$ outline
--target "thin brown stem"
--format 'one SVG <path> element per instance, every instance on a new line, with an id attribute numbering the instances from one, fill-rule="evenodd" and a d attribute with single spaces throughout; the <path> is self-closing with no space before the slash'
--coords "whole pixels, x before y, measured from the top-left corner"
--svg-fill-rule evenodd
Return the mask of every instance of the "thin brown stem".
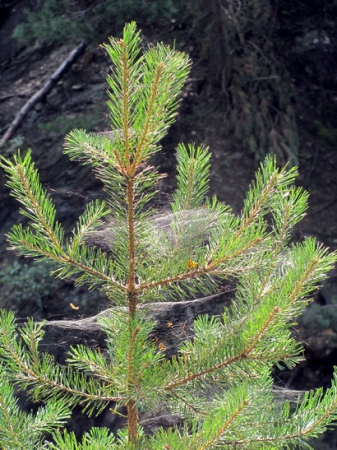
<path id="1" fill-rule="evenodd" d="M 127 405 L 128 421 L 128 434 L 129 442 L 133 444 L 136 444 L 138 440 L 138 409 L 136 405 L 136 400 L 133 398 L 128 401 Z"/>
<path id="2" fill-rule="evenodd" d="M 127 180 L 127 193 L 128 215 L 129 248 L 129 263 L 127 289 L 128 293 L 129 321 L 130 345 L 128 363 L 128 375 L 127 382 L 129 391 L 133 390 L 134 384 L 134 375 L 133 356 L 135 345 L 135 338 L 138 331 L 132 332 L 132 323 L 135 319 L 137 302 L 136 281 L 135 240 L 135 229 L 134 206 L 134 199 L 135 195 L 134 188 L 134 180 L 131 174 Z M 128 421 L 128 436 L 130 443 L 136 444 L 138 440 L 138 411 L 135 398 L 130 398 L 127 403 Z"/>
<path id="3" fill-rule="evenodd" d="M 135 288 L 136 285 L 135 280 L 136 261 L 135 260 L 135 229 L 134 206 L 134 199 L 135 195 L 134 188 L 134 181 L 132 178 L 127 181 L 127 192 L 128 214 L 128 221 L 129 243 L 129 260 L 128 281 L 127 285 L 129 309 L 130 319 L 134 319 L 135 315 L 137 294 Z"/>
<path id="4" fill-rule="evenodd" d="M 130 443 L 136 444 L 138 440 L 138 409 L 136 405 L 136 398 L 132 398 L 127 402 L 128 422 L 128 435 Z M 131 389 L 133 388 L 135 383 L 134 376 L 133 353 L 134 350 L 136 337 L 140 330 L 138 326 L 133 332 L 130 331 L 130 345 L 128 359 L 128 388 Z M 131 329 L 131 323 L 130 326 Z"/>

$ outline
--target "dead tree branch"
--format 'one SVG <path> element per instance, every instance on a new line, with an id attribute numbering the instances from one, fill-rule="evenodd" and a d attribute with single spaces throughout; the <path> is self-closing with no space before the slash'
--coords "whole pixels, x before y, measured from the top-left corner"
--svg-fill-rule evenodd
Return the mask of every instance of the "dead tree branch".
<path id="1" fill-rule="evenodd" d="M 21 124 L 24 118 L 33 106 L 47 94 L 53 87 L 62 76 L 65 72 L 75 61 L 83 52 L 86 46 L 85 42 L 81 42 L 78 47 L 71 51 L 68 56 L 51 76 L 45 83 L 42 88 L 31 97 L 24 105 L 17 114 L 14 119 L 7 131 L 2 138 L 0 142 L 0 148 L 10 139 Z"/>

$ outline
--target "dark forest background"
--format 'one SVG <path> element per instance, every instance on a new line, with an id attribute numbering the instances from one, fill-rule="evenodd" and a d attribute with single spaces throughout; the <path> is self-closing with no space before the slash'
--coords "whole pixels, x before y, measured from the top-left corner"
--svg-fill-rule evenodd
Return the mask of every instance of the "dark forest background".
<path id="1" fill-rule="evenodd" d="M 142 30 L 144 46 L 162 41 L 188 53 L 193 61 L 192 72 L 184 90 L 178 119 L 163 142 L 164 152 L 155 161 L 168 176 L 162 186 L 164 193 L 160 200 L 162 208 L 172 191 L 175 166 L 174 151 L 178 142 L 203 142 L 211 147 L 213 158 L 211 186 L 213 193 L 239 211 L 247 188 L 261 159 L 268 153 L 275 153 L 280 164 L 298 165 L 300 175 L 297 182 L 311 193 L 309 212 L 296 232 L 295 240 L 311 234 L 332 250 L 337 247 L 337 15 L 337 0 L 123 0 L 35 0 L 0 0 L 0 138 L 4 136 L 22 109 L 49 80 L 52 87 L 30 107 L 13 133 L 3 144 L 1 150 L 7 156 L 30 147 L 44 183 L 56 202 L 60 220 L 69 231 L 87 202 L 101 194 L 101 187 L 88 168 L 69 161 L 62 153 L 63 138 L 74 127 L 96 132 L 108 131 L 106 74 L 110 70 L 108 58 L 99 45 L 112 36 L 119 36 L 125 22 L 135 19 Z M 99 295 L 49 277 L 50 267 L 20 258 L 7 251 L 5 234 L 13 224 L 24 220 L 19 215 L 18 206 L 10 196 L 0 173 L 0 307 L 14 310 L 19 318 L 72 319 L 94 315 L 108 306 Z M 276 382 L 291 389 L 307 389 L 329 384 L 333 364 L 337 365 L 337 273 L 333 272 L 294 330 L 306 349 L 307 361 L 291 372 L 274 373 Z M 50 77 L 82 42 L 86 47 L 55 83 Z M 337 437 L 332 432 L 314 444 L 314 449 L 337 449 Z M 81 308 L 73 310 L 70 303 Z"/>

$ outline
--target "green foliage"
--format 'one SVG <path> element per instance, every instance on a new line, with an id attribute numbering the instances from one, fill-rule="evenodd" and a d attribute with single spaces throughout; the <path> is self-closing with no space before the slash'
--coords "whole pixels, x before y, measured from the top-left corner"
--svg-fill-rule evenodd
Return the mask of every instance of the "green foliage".
<path id="1" fill-rule="evenodd" d="M 24 145 L 24 138 L 22 135 L 18 135 L 7 141 L 7 142 L 4 147 L 1 151 L 2 154 L 7 157 L 13 155 L 17 150 L 19 148 Z"/>
<path id="2" fill-rule="evenodd" d="M 337 129 L 329 127 L 324 126 L 321 122 L 317 121 L 315 121 L 313 125 L 314 125 L 315 130 L 324 143 L 328 145 L 336 145 L 337 139 Z"/>
<path id="3" fill-rule="evenodd" d="M 34 401 L 60 403 L 70 408 L 80 404 L 88 415 L 100 413 L 110 402 L 127 410 L 127 427 L 116 436 L 111 436 L 106 429 L 93 429 L 78 442 L 73 434 L 59 430 L 44 444 L 47 448 L 72 449 L 114 448 L 132 450 L 157 450 L 161 448 L 179 450 L 233 449 L 244 448 L 254 449 L 311 448 L 305 443 L 337 421 L 337 373 L 325 394 L 321 389 L 308 393 L 293 404 L 273 394 L 272 371 L 273 366 L 292 368 L 302 357 L 302 349 L 289 330 L 310 300 L 310 293 L 326 276 L 337 260 L 337 254 L 317 245 L 315 239 L 309 238 L 300 243 L 291 243 L 293 227 L 303 218 L 307 208 L 308 194 L 294 185 L 297 174 L 296 168 L 278 168 L 274 158 L 268 156 L 261 165 L 249 190 L 241 213 L 236 216 L 229 206 L 218 201 L 216 197 L 207 198 L 210 154 L 206 147 L 180 144 L 177 149 L 177 187 L 163 219 L 154 209 L 151 202 L 162 176 L 151 164 L 151 157 L 161 150 L 160 141 L 177 114 L 179 95 L 189 73 L 190 61 L 185 55 L 160 44 L 143 51 L 135 23 L 124 26 L 123 39 L 112 39 L 104 46 L 113 63 L 114 75 L 108 76 L 111 135 L 98 135 L 75 129 L 66 137 L 66 152 L 70 157 L 91 165 L 109 195 L 107 202 L 96 201 L 89 203 L 70 236 L 66 236 L 62 226 L 56 219 L 56 211 L 52 200 L 41 184 L 29 150 L 23 158 L 20 153 L 11 161 L 2 156 L 1 165 L 7 174 L 12 194 L 22 205 L 22 213 L 29 221 L 28 227 L 16 224 L 8 235 L 11 248 L 22 255 L 53 261 L 56 266 L 55 274 L 64 279 L 76 276 L 76 283 L 100 288 L 116 306 L 99 322 L 106 335 L 106 351 L 81 345 L 72 347 L 65 367 L 56 364 L 52 356 L 38 350 L 44 334 L 43 325 L 31 321 L 17 329 L 13 313 L 2 312 L 0 319 L 0 357 L 6 377 L 29 391 Z M 236 283 L 236 292 L 231 305 L 219 317 L 199 316 L 193 324 L 193 340 L 186 338 L 179 344 L 172 358 L 166 358 L 163 346 L 153 338 L 155 323 L 150 314 L 151 303 L 217 293 L 219 284 L 229 281 Z M 167 429 L 157 428 L 147 437 L 140 426 L 139 415 L 148 410 L 155 412 L 163 409 L 180 417 L 183 425 Z M 109 214 L 110 252 L 88 244 L 88 237 L 95 233 Z"/>
<path id="4" fill-rule="evenodd" d="M 63 43 L 85 40 L 89 42 L 97 42 L 104 36 L 107 28 L 121 29 L 125 21 L 137 20 L 145 25 L 159 21 L 169 21 L 186 16 L 188 3 L 182 0 L 166 0 L 162 1 L 150 0 L 138 2 L 131 0 L 120 1 L 116 0 L 93 1 L 83 5 L 81 10 L 77 5 L 64 0 L 43 0 L 42 6 L 32 9 L 25 9 L 26 21 L 17 25 L 13 33 L 13 37 L 30 47 L 37 42 L 40 44 Z"/>
<path id="5" fill-rule="evenodd" d="M 93 427 L 90 431 L 84 434 L 81 442 L 79 444 L 74 433 L 73 432 L 69 433 L 64 429 L 62 434 L 59 430 L 54 434 L 55 440 L 55 444 L 51 443 L 49 447 L 50 449 L 59 450 L 82 450 L 107 449 L 112 450 L 117 449 L 122 447 L 116 447 L 116 441 L 113 435 L 109 434 L 108 428 L 95 428 Z"/>
<path id="6" fill-rule="evenodd" d="M 337 332 L 337 304 L 323 305 L 314 304 L 304 312 L 301 318 L 301 322 L 306 326 L 311 329 L 316 330 L 322 330 L 331 329 Z"/>
<path id="7" fill-rule="evenodd" d="M 43 4 L 41 9 L 35 12 L 26 8 L 24 11 L 26 15 L 26 21 L 16 26 L 13 33 L 13 37 L 29 46 L 33 46 L 37 40 L 41 44 L 50 44 L 53 42 L 69 42 L 69 39 L 74 39 L 74 37 L 81 38 L 89 32 L 85 21 L 73 21 L 67 13 L 67 8 L 68 2 L 64 0 L 46 0 Z"/>
<path id="8" fill-rule="evenodd" d="M 100 113 L 97 107 L 90 112 L 83 114 L 78 114 L 74 116 L 70 116 L 64 115 L 56 117 L 53 121 L 39 123 L 38 127 L 48 133 L 56 137 L 64 136 L 66 134 L 70 131 L 75 128 L 81 128 L 86 130 L 91 131 L 99 124 L 101 120 Z M 17 149 L 20 145 L 16 147 Z"/>
<path id="9" fill-rule="evenodd" d="M 165 0 L 160 2 L 153 0 L 149 0 L 145 2 L 136 2 L 132 0 L 126 0 L 122 2 L 115 0 L 109 0 L 98 6 L 95 9 L 98 15 L 102 15 L 107 14 L 115 19 L 118 27 L 120 27 L 126 21 L 130 21 L 136 18 L 143 24 L 152 24 L 159 20 L 166 21 L 170 21 L 174 18 L 180 17 L 185 11 L 185 6 L 188 2 L 181 0 Z"/>
<path id="10" fill-rule="evenodd" d="M 46 449 L 47 447 L 43 442 L 45 433 L 50 433 L 54 431 L 64 424 L 71 414 L 69 408 L 61 403 L 53 400 L 46 403 L 46 406 L 39 408 L 35 415 L 31 414 L 27 414 L 20 410 L 17 400 L 14 395 L 14 390 L 13 385 L 7 378 L 3 367 L 0 367 L 0 440 L 1 448 L 5 449 L 26 450 Z"/>
<path id="11" fill-rule="evenodd" d="M 33 299 L 36 303 L 41 304 L 43 298 L 48 296 L 57 284 L 54 277 L 50 274 L 53 266 L 49 263 L 37 263 L 31 264 L 15 261 L 11 264 L 3 267 L 0 274 L 0 284 L 7 286 L 12 290 L 12 298 L 14 302 L 19 303 L 28 299 Z"/>

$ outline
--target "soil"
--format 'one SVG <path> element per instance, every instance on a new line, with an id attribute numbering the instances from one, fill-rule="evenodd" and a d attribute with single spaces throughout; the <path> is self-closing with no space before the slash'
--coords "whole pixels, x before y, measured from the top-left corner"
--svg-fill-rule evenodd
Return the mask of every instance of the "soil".
<path id="1" fill-rule="evenodd" d="M 107 95 L 106 75 L 109 70 L 109 61 L 103 50 L 97 47 L 88 49 L 66 73 L 42 101 L 36 104 L 27 116 L 13 138 L 3 150 L 7 154 L 14 152 L 19 144 L 22 149 L 31 148 L 43 182 L 55 201 L 59 218 L 68 232 L 88 201 L 102 195 L 100 183 L 94 178 L 89 168 L 70 161 L 62 152 L 63 135 L 71 128 L 80 127 L 99 132 L 108 128 Z M 277 45 L 281 61 L 290 72 L 296 93 L 295 106 L 300 140 L 298 185 L 310 192 L 309 212 L 297 230 L 298 236 L 315 236 L 323 245 L 337 249 L 337 192 L 336 171 L 337 165 L 336 138 L 331 137 L 337 128 L 337 80 L 316 71 L 320 68 L 314 65 L 315 53 L 298 62 L 288 45 L 294 46 L 295 39 L 290 29 L 286 34 L 281 15 Z M 206 72 L 202 65 L 196 63 L 184 91 L 178 119 L 163 142 L 164 152 L 155 161 L 168 176 L 162 186 L 164 194 L 159 201 L 164 202 L 174 188 L 174 148 L 179 141 L 203 143 L 211 147 L 213 158 L 212 162 L 211 193 L 230 204 L 236 213 L 240 211 L 247 188 L 259 163 L 256 157 L 223 132 L 224 114 L 214 100 L 216 93 L 208 96 Z M 22 19 L 23 1 L 18 1 L 0 22 L 0 131 L 2 135 L 22 106 L 43 84 L 64 60 L 75 46 L 59 46 L 27 48 L 21 47 L 10 37 L 14 28 Z M 39 301 L 15 296 L 16 287 L 0 284 L 0 307 L 14 309 L 19 317 L 72 318 L 94 315 L 105 308 L 106 302 L 97 294 L 59 282 L 51 285 L 47 294 L 41 295 Z M 333 365 L 337 365 L 337 327 L 313 330 L 302 325 L 295 330 L 306 347 L 307 361 L 291 372 L 275 373 L 276 380 L 290 388 L 305 389 L 329 384 Z M 8 251 L 5 235 L 12 225 L 21 221 L 16 202 L 10 197 L 1 172 L 0 191 L 1 207 L 0 214 L 0 265 L 3 269 L 17 260 L 22 265 L 27 262 Z M 198 63 L 198 54 L 187 39 L 185 30 L 168 26 L 162 30 L 151 27 L 142 29 L 147 41 L 151 44 L 161 39 L 170 44 L 175 39 L 179 48 L 191 54 Z M 326 307 L 337 302 L 337 272 L 333 272 L 330 279 L 315 298 L 316 304 Z M 337 34 L 330 36 L 333 56 L 337 54 Z M 334 438 L 326 437 L 325 448 L 336 449 Z M 329 57 L 325 57 L 329 68 L 321 69 L 337 72 Z M 69 303 L 80 306 L 80 310 L 70 309 Z M 329 137 L 324 130 L 331 130 Z"/>

